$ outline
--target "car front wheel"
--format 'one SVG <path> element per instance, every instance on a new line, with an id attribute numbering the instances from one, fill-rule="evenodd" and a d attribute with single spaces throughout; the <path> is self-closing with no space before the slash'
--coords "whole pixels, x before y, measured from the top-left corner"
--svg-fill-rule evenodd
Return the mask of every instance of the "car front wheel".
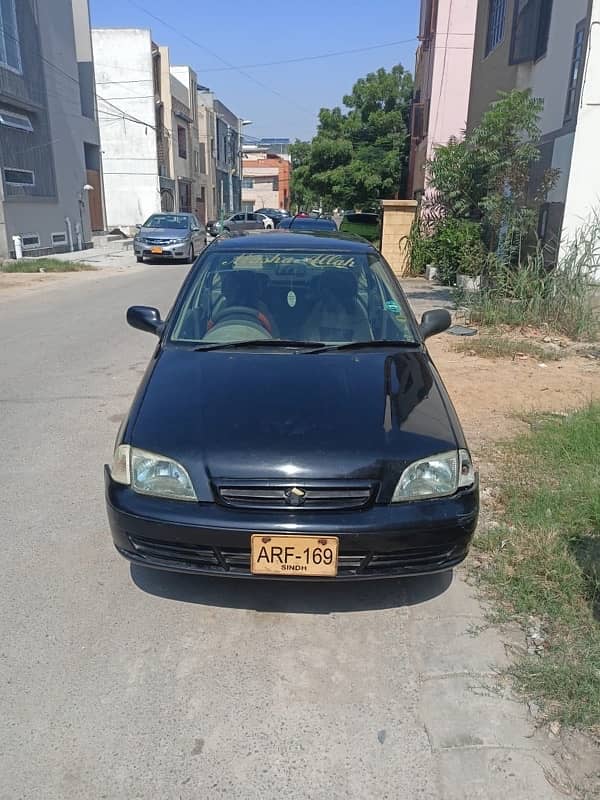
<path id="1" fill-rule="evenodd" d="M 186 259 L 188 263 L 192 264 L 194 262 L 195 258 L 194 246 L 193 243 L 190 246 L 188 258 Z"/>
<path id="2" fill-rule="evenodd" d="M 139 263 L 143 263 L 143 256 L 136 256 L 136 261 Z"/>

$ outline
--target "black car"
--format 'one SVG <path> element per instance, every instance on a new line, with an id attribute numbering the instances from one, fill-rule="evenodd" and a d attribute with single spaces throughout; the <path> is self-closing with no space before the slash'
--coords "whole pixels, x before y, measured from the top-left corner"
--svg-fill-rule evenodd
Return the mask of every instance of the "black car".
<path id="1" fill-rule="evenodd" d="M 130 325 L 158 336 L 158 344 L 116 442 L 112 465 L 105 468 L 107 510 L 115 546 L 125 558 L 146 566 L 191 573 L 305 579 L 361 579 L 445 571 L 465 559 L 478 516 L 478 481 L 456 413 L 423 341 L 447 328 L 451 318 L 446 310 L 431 310 L 417 324 L 396 278 L 378 252 L 366 242 L 336 234 L 264 233 L 223 235 L 210 244 L 191 269 L 166 320 L 155 309 L 136 305 L 126 312 Z"/>
<path id="2" fill-rule="evenodd" d="M 296 216 L 286 218 L 281 221 L 278 226 L 278 230 L 286 229 L 296 231 L 313 231 L 317 232 L 321 231 L 336 232 L 338 227 L 333 219 L 322 217 Z"/>
<path id="3" fill-rule="evenodd" d="M 277 227 L 283 219 L 289 217 L 289 213 L 281 209 L 265 208 L 260 208 L 255 211 L 255 213 L 263 214 L 271 219 L 275 227 Z"/>

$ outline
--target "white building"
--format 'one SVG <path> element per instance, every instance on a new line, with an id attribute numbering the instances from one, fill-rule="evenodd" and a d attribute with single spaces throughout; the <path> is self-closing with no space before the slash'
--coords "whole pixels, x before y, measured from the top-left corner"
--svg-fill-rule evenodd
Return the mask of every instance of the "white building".
<path id="1" fill-rule="evenodd" d="M 598 143 L 600 136 L 600 0 L 593 0 L 586 50 L 581 64 L 582 88 L 576 127 L 572 147 L 572 155 L 567 189 L 563 223 L 563 245 L 574 238 L 579 227 L 595 213 L 600 214 L 600 165 L 598 157 Z M 600 283 L 600 267 L 595 273 L 596 281 Z"/>
<path id="2" fill-rule="evenodd" d="M 127 230 L 142 222 L 150 214 L 161 210 L 161 174 L 167 174 L 168 157 L 164 145 L 164 129 L 156 104 L 156 95 L 160 95 L 160 57 L 157 46 L 153 44 L 150 31 L 145 29 L 92 29 L 95 64 L 96 87 L 99 95 L 98 106 L 101 146 L 103 157 L 106 214 L 108 230 L 118 228 Z"/>

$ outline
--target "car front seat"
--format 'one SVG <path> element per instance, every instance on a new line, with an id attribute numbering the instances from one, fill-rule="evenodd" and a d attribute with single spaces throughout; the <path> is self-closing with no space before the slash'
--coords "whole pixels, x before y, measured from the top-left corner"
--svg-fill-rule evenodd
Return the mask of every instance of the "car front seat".
<path id="1" fill-rule="evenodd" d="M 262 291 L 261 280 L 262 276 L 250 271 L 240 270 L 230 270 L 222 272 L 222 296 L 215 306 L 212 314 L 213 318 L 225 308 L 236 307 L 248 307 L 252 309 L 256 309 L 262 318 L 261 323 L 271 334 L 276 339 L 279 335 L 277 326 L 269 310 L 262 299 Z"/>
<path id="2" fill-rule="evenodd" d="M 369 341 L 373 339 L 373 335 L 367 314 L 358 297 L 358 284 L 355 275 L 346 268 L 331 268 L 326 270 L 317 278 L 317 298 L 313 310 L 309 315 L 305 324 L 306 338 L 312 341 L 335 342 L 358 341 Z"/>

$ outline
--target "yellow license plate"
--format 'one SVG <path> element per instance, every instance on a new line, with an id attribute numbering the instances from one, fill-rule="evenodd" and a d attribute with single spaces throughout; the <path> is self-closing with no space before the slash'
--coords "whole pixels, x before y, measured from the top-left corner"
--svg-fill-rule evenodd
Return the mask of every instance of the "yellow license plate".
<path id="1" fill-rule="evenodd" d="M 151 249 L 151 253 L 156 254 L 162 254 L 163 252 L 163 248 L 161 247 L 152 247 Z"/>
<path id="2" fill-rule="evenodd" d="M 337 573 L 339 541 L 337 537 L 297 536 L 272 536 L 256 534 L 251 536 L 251 570 L 253 574 L 274 575 L 290 577 L 334 577 Z"/>

